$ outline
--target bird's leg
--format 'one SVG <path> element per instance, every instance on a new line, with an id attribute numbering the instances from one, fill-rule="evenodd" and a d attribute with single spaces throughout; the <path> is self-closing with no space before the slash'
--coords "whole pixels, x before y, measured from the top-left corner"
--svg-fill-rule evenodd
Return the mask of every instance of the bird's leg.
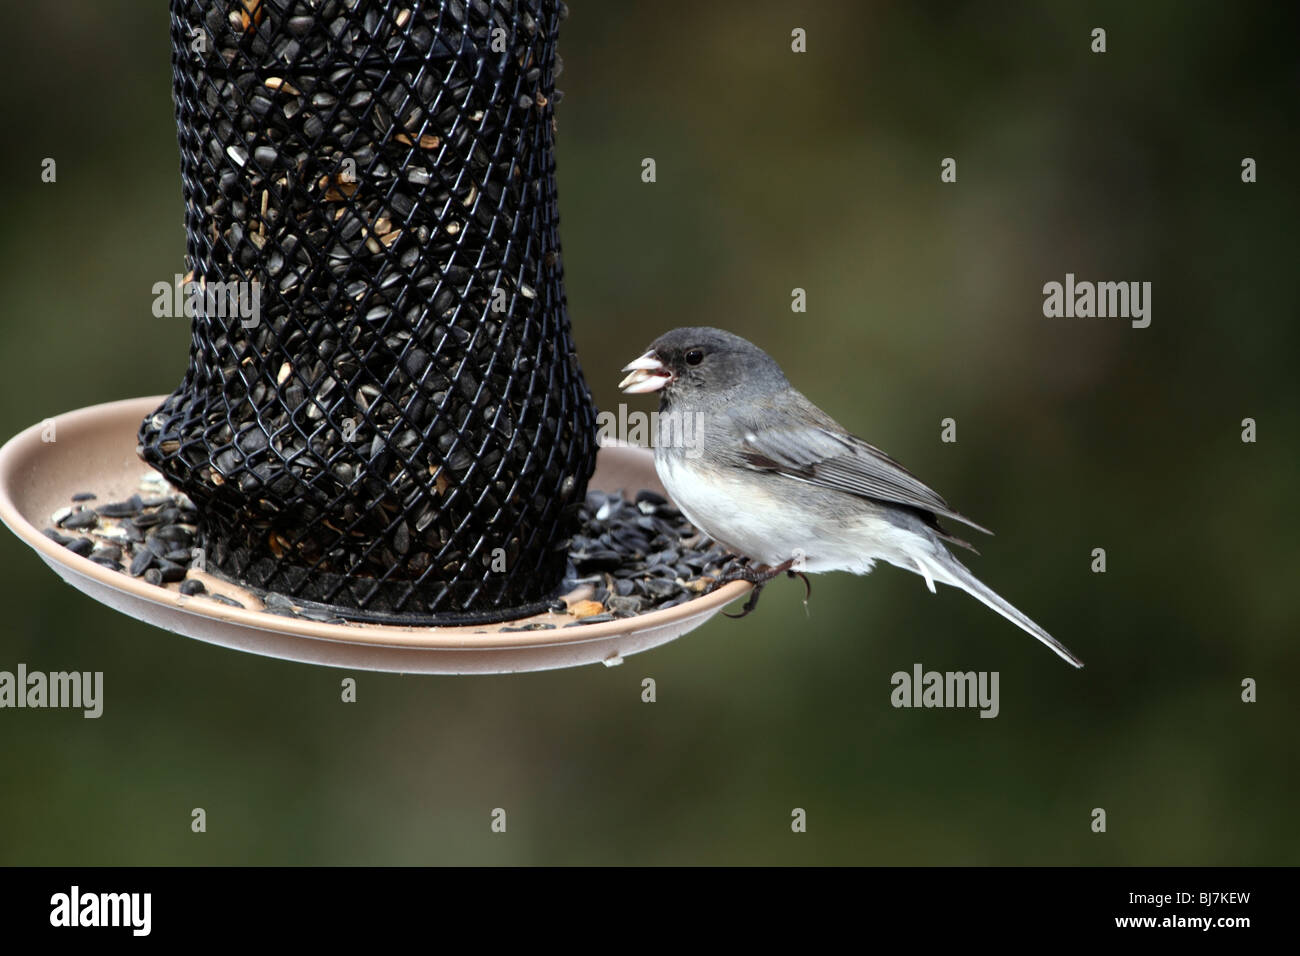
<path id="1" fill-rule="evenodd" d="M 736 619 L 743 618 L 755 609 L 764 586 L 773 578 L 783 573 L 803 578 L 806 588 L 806 595 L 810 595 L 811 591 L 809 582 L 802 572 L 793 570 L 794 558 L 771 567 L 760 565 L 756 567 L 745 565 L 732 568 L 714 581 L 709 590 L 711 592 L 724 585 L 736 580 L 743 580 L 753 584 L 753 589 L 747 602 L 742 606 L 741 613 L 725 615 Z"/>
<path id="2" fill-rule="evenodd" d="M 709 587 L 710 592 L 736 580 L 743 580 L 756 585 L 764 584 L 773 578 L 786 571 L 792 566 L 792 561 L 786 561 L 777 566 L 753 565 L 737 563 L 717 577 Z"/>

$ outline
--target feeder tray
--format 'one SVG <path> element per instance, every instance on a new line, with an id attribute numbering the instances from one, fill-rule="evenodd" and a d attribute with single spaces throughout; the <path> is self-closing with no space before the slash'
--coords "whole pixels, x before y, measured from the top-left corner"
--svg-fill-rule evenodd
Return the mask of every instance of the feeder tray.
<path id="1" fill-rule="evenodd" d="M 269 613 L 255 594 L 225 580 L 192 571 L 207 586 L 209 595 L 181 595 L 178 584 L 155 585 L 99 565 L 66 549 L 42 533 L 52 511 L 67 504 L 74 494 L 92 491 L 100 501 L 114 501 L 138 492 L 140 479 L 153 472 L 135 453 L 140 420 L 159 405 L 160 396 L 96 405 L 53 418 L 55 442 L 42 440 L 50 421 L 29 427 L 0 448 L 0 519 L 68 583 L 97 600 L 138 619 L 176 633 L 210 643 L 280 659 L 362 670 L 439 674 L 502 673 L 552 669 L 602 662 L 611 667 L 627 656 L 662 645 L 703 624 L 727 604 L 745 595 L 752 586 L 740 580 L 676 606 L 617 620 L 574 626 L 568 615 L 547 613 L 490 625 L 416 627 L 361 623 L 327 623 Z M 610 445 L 600 448 L 590 488 L 603 491 L 650 489 L 662 493 L 650 451 L 633 446 Z M 246 605 L 243 609 L 216 602 L 209 594 L 222 594 Z M 551 630 L 511 631 L 527 624 L 555 624 Z M 586 597 L 584 589 L 565 595 L 567 602 Z"/>

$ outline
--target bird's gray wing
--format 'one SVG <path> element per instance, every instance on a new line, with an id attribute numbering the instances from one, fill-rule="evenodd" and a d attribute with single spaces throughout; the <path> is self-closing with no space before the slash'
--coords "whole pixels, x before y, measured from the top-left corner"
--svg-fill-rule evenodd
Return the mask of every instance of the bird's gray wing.
<path id="1" fill-rule="evenodd" d="M 838 428 L 811 424 L 775 427 L 748 427 L 738 422 L 742 445 L 739 458 L 750 468 L 774 472 L 816 485 L 880 502 L 904 506 L 954 519 L 986 533 L 991 532 L 952 509 L 943 498 L 881 450 Z"/>

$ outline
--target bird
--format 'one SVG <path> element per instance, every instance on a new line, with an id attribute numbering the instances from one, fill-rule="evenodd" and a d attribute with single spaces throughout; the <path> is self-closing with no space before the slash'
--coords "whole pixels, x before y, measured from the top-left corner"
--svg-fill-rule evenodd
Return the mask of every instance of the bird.
<path id="1" fill-rule="evenodd" d="M 950 552 L 948 544 L 976 550 L 940 524 L 942 518 L 988 534 L 992 532 L 953 509 L 941 496 L 879 448 L 854 435 L 792 386 L 776 361 L 760 348 L 739 336 L 715 327 L 675 328 L 656 339 L 642 355 L 626 365 L 619 389 L 627 395 L 658 393 L 660 405 L 653 461 L 661 483 L 683 515 L 707 536 L 748 562 L 717 578 L 713 587 L 741 578 L 756 586 L 743 611 L 751 611 L 764 584 L 777 575 L 844 571 L 867 575 L 879 560 L 920 575 L 932 594 L 940 583 L 963 590 L 1037 639 L 1077 669 L 1084 663 L 1062 643 L 977 578 Z"/>

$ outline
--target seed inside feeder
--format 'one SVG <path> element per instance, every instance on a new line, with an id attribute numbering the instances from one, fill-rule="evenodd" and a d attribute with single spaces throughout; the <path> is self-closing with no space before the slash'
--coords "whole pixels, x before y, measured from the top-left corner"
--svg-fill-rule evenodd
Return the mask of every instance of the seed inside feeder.
<path id="1" fill-rule="evenodd" d="M 565 571 L 555 546 L 573 531 L 594 459 L 594 410 L 572 351 L 555 242 L 549 83 L 559 11 L 546 1 L 512 8 L 480 2 L 410 5 L 389 16 L 369 5 L 241 0 L 228 29 L 226 1 L 176 0 L 173 15 L 200 25 L 215 41 L 205 54 L 174 57 L 191 272 L 200 284 L 258 282 L 258 315 L 199 316 L 191 376 L 141 429 L 144 456 L 189 493 L 201 509 L 200 533 L 215 565 L 253 585 L 388 613 L 426 614 L 540 601 Z M 512 553 L 509 573 L 484 571 L 476 559 L 496 546 Z M 506 37 L 507 56 L 485 55 L 498 35 Z M 241 437 L 256 433 L 275 440 L 253 448 Z M 491 310 L 501 292 L 507 310 Z"/>

